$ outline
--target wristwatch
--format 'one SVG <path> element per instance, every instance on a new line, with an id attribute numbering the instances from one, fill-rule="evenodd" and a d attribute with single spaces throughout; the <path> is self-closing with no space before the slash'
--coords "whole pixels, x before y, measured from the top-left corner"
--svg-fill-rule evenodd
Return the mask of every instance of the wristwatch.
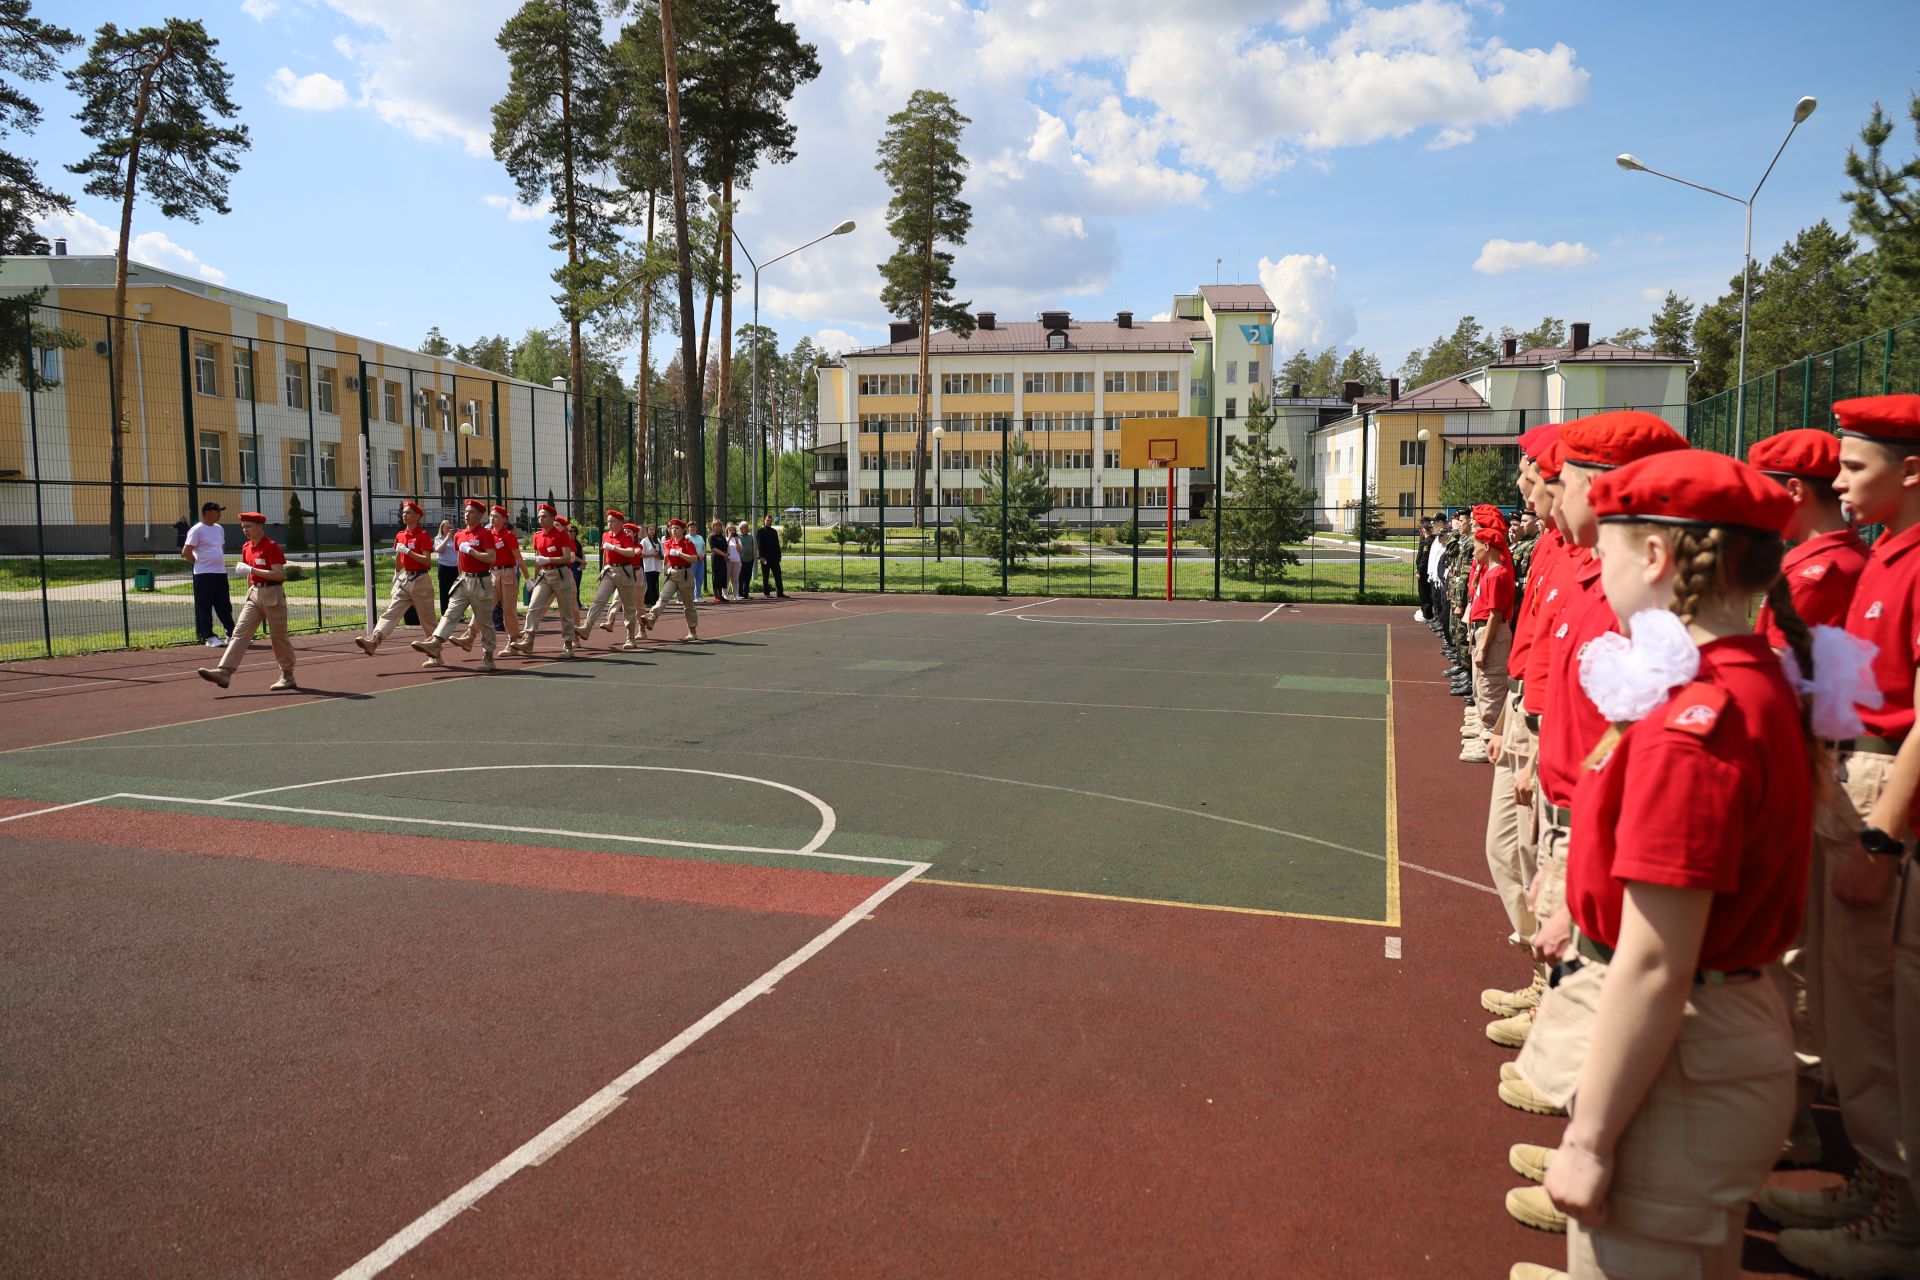
<path id="1" fill-rule="evenodd" d="M 1862 828 L 1858 837 L 1860 847 L 1868 854 L 1881 857 L 1898 857 L 1905 853 L 1905 843 L 1877 827 L 1868 825 Z"/>

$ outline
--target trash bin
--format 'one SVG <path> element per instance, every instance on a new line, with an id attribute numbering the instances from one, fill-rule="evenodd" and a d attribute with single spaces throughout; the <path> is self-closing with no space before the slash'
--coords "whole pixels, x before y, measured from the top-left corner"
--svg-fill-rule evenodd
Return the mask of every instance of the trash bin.
<path id="1" fill-rule="evenodd" d="M 148 567 L 137 567 L 134 571 L 134 586 L 137 591 L 151 592 L 156 589 L 154 568 Z"/>

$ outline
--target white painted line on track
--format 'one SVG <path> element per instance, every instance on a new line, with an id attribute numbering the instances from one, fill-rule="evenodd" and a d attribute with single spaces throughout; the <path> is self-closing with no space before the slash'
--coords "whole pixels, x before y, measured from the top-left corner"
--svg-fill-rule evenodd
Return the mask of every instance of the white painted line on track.
<path id="1" fill-rule="evenodd" d="M 82 801 L 68 803 L 11 815 L 0 816 L 0 823 L 6 823 L 60 812 L 102 803 L 109 800 L 124 797 L 128 793 L 115 793 Z"/>
<path id="2" fill-rule="evenodd" d="M 1022 610 L 1036 609 L 1048 604 L 1059 602 L 1061 598 L 1047 598 L 1034 603 L 1026 603 L 992 611 L 984 616 L 997 616 L 1008 613 L 1016 613 Z"/>
<path id="3" fill-rule="evenodd" d="M 929 864 L 915 862 L 817 936 L 558 1119 L 402 1229 L 340 1275 L 337 1280 L 367 1280 L 381 1273 L 515 1174 L 542 1161 L 576 1137 L 629 1092 L 676 1057 L 825 948 L 908 883 L 929 869 Z"/>
<path id="4" fill-rule="evenodd" d="M 1181 626 L 1214 625 L 1227 620 L 1214 618 L 1204 619 L 1158 619 L 1133 617 L 1103 618 L 1093 615 L 1073 615 L 1037 616 L 1022 613 L 1015 615 L 1018 621 L 1051 623 L 1059 625 L 1102 626 Z"/>
<path id="5" fill-rule="evenodd" d="M 1255 621 L 1264 622 L 1287 607 L 1284 603 L 1276 606 Z"/>
<path id="6" fill-rule="evenodd" d="M 1384 953 L 1386 959 L 1397 960 L 1402 958 L 1402 942 L 1399 936 L 1387 936 L 1384 940 Z"/>

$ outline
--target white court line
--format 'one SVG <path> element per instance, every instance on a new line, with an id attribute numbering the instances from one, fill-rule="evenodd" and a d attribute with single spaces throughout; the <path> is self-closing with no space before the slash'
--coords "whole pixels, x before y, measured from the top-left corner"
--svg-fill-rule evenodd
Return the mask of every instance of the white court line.
<path id="1" fill-rule="evenodd" d="M 1287 607 L 1285 603 L 1276 606 L 1258 619 L 1255 621 L 1264 622 Z"/>
<path id="2" fill-rule="evenodd" d="M 1396 960 L 1402 958 L 1402 939 L 1397 936 L 1387 936 L 1384 940 L 1384 958 Z"/>
<path id="3" fill-rule="evenodd" d="M 1018 621 L 1051 623 L 1059 625 L 1102 626 L 1175 626 L 1212 625 L 1229 620 L 1219 619 L 1159 619 L 1128 617 L 1107 619 L 1092 615 L 1082 615 L 1032 616 L 1024 613 L 1015 615 Z"/>
<path id="4" fill-rule="evenodd" d="M 123 797 L 128 793 L 112 793 L 112 794 L 81 801 L 64 804 L 1 817 L 0 824 L 102 803 L 109 800 Z"/>
<path id="5" fill-rule="evenodd" d="M 1021 604 L 993 611 L 983 616 L 997 616 L 1008 613 L 1014 613 L 1028 609 L 1036 609 L 1050 603 L 1059 602 L 1061 598 L 1046 598 L 1035 603 Z"/>
<path id="6" fill-rule="evenodd" d="M 516 1173 L 540 1161 L 571 1140 L 603 1110 L 612 1107 L 630 1091 L 753 1000 L 760 997 L 931 866 L 915 862 L 831 926 L 581 1103 L 402 1229 L 340 1275 L 337 1280 L 371 1280 Z"/>

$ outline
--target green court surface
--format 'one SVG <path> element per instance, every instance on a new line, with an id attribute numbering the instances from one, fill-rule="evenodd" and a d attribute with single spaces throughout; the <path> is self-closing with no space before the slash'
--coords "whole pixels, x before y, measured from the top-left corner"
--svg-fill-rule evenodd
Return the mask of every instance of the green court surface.
<path id="1" fill-rule="evenodd" d="M 1243 606 L 1190 606 L 1177 618 L 1140 603 L 978 601 L 938 608 L 855 599 L 825 619 L 577 663 L 506 664 L 493 678 L 459 678 L 0 755 L 0 794 L 57 804 L 115 793 L 229 802 L 218 812 L 308 828 L 395 832 L 884 876 L 903 859 L 930 862 L 929 881 L 1398 924 L 1398 865 L 1391 820 L 1388 627 L 1269 617 Z M 829 838 L 833 852 L 888 862 L 817 861 L 797 856 Z M 169 801 L 120 799 L 112 804 L 180 812 Z"/>

